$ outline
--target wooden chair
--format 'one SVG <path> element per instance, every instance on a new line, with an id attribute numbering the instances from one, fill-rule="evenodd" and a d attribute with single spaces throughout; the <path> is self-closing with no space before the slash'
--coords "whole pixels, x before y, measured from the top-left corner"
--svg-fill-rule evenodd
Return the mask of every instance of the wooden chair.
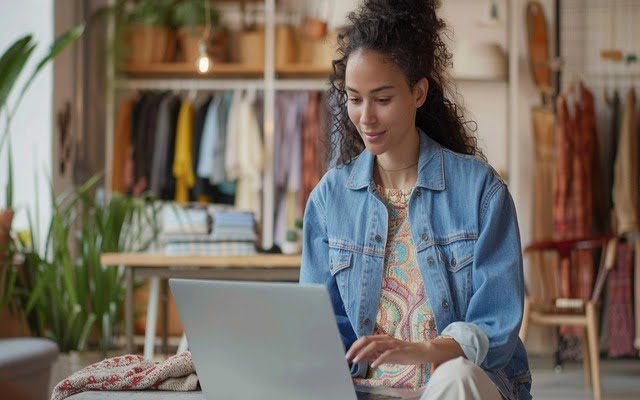
<path id="1" fill-rule="evenodd" d="M 557 326 L 576 326 L 583 327 L 586 332 L 586 339 L 582 338 L 582 348 L 584 360 L 585 384 L 592 389 L 595 400 L 601 400 L 601 384 L 599 359 L 598 308 L 600 304 L 600 299 L 608 273 L 613 267 L 615 263 L 616 245 L 616 238 L 606 237 L 583 239 L 551 241 L 542 241 L 531 244 L 524 251 L 525 256 L 551 253 L 556 255 L 555 262 L 544 263 L 543 267 L 537 270 L 538 276 L 544 286 L 543 294 L 531 295 L 527 289 L 522 326 L 519 334 L 522 341 L 525 341 L 529 324 L 533 324 Z M 559 288 L 562 269 L 568 270 L 577 268 L 577 252 L 588 250 L 593 254 L 599 265 L 596 278 L 589 298 L 566 297 L 561 295 Z"/>

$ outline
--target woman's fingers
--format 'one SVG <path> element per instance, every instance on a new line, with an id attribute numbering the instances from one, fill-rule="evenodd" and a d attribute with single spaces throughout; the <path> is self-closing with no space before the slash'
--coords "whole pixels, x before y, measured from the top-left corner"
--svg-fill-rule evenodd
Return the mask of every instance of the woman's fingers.
<path id="1" fill-rule="evenodd" d="M 376 368 L 381 365 L 388 362 L 393 362 L 394 360 L 390 359 L 401 349 L 399 348 L 390 348 L 378 356 L 371 364 L 371 368 Z"/>
<path id="2" fill-rule="evenodd" d="M 375 349 L 376 343 L 381 343 L 386 341 L 393 340 L 393 339 L 387 336 L 379 335 L 372 336 L 366 336 L 359 339 L 355 342 L 353 344 L 345 356 L 346 359 L 351 362 L 358 362 L 363 358 L 358 356 L 364 351 L 362 350 L 373 344 Z"/>
<path id="3" fill-rule="evenodd" d="M 373 336 L 366 336 L 359 339 L 355 342 L 353 344 L 345 356 L 345 358 L 351 362 L 359 362 L 365 359 L 368 360 L 374 360 L 379 354 L 375 354 L 376 352 L 381 353 L 386 350 L 389 346 L 393 344 L 394 340 L 388 336 L 378 335 Z"/>

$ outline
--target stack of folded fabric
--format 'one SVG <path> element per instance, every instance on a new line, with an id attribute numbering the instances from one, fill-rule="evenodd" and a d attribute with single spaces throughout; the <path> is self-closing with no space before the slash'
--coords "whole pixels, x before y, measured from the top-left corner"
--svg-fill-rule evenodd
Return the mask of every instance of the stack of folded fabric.
<path id="1" fill-rule="evenodd" d="M 239 211 L 227 208 L 208 207 L 207 211 L 208 221 L 212 221 L 212 228 L 206 232 L 194 232 L 193 227 L 188 230 L 169 232 L 164 231 L 162 238 L 164 246 L 164 253 L 168 255 L 206 255 L 217 256 L 252 255 L 256 253 L 255 244 L 256 238 L 254 217 L 252 213 Z"/>

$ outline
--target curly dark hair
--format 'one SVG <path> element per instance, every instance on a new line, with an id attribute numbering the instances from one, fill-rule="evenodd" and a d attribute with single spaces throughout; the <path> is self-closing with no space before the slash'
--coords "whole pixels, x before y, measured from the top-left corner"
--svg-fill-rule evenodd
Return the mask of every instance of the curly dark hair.
<path id="1" fill-rule="evenodd" d="M 365 0 L 358 10 L 348 15 L 349 24 L 338 36 L 338 52 L 342 57 L 333 61 L 333 71 L 329 78 L 331 86 L 328 95 L 332 117 L 332 137 L 329 151 L 333 155 L 338 150 L 337 166 L 348 164 L 364 149 L 364 143 L 348 116 L 347 107 L 348 96 L 345 87 L 345 69 L 350 55 L 357 50 L 371 50 L 379 53 L 399 66 L 404 73 L 411 89 L 421 78 L 427 78 L 429 85 L 426 101 L 417 111 L 415 124 L 441 145 L 453 151 L 486 159 L 477 145 L 475 122 L 465 120 L 463 109 L 449 98 L 454 98 L 454 85 L 448 78 L 447 71 L 451 65 L 452 54 L 448 50 L 442 38 L 446 28 L 446 23 L 435 14 L 439 4 L 439 0 Z"/>

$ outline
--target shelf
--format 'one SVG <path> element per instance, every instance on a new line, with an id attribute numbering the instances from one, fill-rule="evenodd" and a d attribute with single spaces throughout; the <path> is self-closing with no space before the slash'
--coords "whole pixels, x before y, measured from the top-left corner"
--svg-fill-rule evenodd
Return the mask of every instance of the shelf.
<path id="1" fill-rule="evenodd" d="M 185 62 L 172 62 L 170 63 L 140 64 L 141 65 L 128 64 L 123 67 L 121 72 L 127 75 L 134 76 L 162 76 L 185 77 L 205 79 L 215 77 L 261 77 L 265 74 L 262 66 L 247 65 L 236 63 L 213 63 L 210 71 L 206 73 L 201 73 L 197 71 L 195 63 Z"/>
<path id="2" fill-rule="evenodd" d="M 301 77 L 319 77 L 328 78 L 332 71 L 330 67 L 321 66 L 306 64 L 285 64 L 287 65 L 276 66 L 276 74 L 282 77 L 298 78 Z"/>
<path id="3" fill-rule="evenodd" d="M 183 62 L 172 62 L 170 63 L 140 64 L 141 65 L 129 64 L 125 65 L 121 71 L 124 75 L 139 77 L 156 77 L 160 76 L 173 77 L 184 77 L 204 79 L 209 79 L 213 77 L 225 78 L 238 77 L 249 77 L 256 78 L 264 76 L 264 68 L 259 65 L 248 65 L 237 63 L 213 63 L 210 71 L 206 73 L 201 73 L 197 71 L 195 63 Z M 328 78 L 332 70 L 328 67 L 305 64 L 289 64 L 276 67 L 276 75 L 283 78 Z"/>

